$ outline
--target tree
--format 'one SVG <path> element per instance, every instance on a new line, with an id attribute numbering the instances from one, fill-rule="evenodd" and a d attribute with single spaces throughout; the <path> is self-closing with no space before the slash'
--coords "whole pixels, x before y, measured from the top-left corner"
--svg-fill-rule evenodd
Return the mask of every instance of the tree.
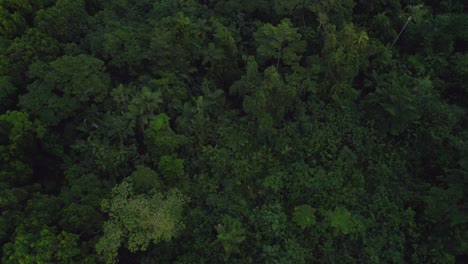
<path id="1" fill-rule="evenodd" d="M 297 28 L 293 28 L 290 20 L 284 19 L 276 27 L 268 23 L 260 27 L 254 34 L 257 47 L 258 58 L 264 61 L 270 59 L 276 59 L 276 70 L 279 71 L 280 61 L 289 66 L 296 66 L 301 59 L 300 53 L 304 52 L 305 50 L 306 43 L 302 40 Z"/>
<path id="2" fill-rule="evenodd" d="M 176 185 L 177 182 L 179 186 L 181 186 L 182 177 L 184 174 L 184 163 L 182 159 L 179 159 L 174 156 L 162 156 L 159 162 L 159 164 L 158 169 L 168 183 L 172 186 Z"/>
<path id="3" fill-rule="evenodd" d="M 8 243 L 4 248 L 4 255 L 2 259 L 2 263 L 35 263 L 58 262 L 70 262 L 79 255 L 80 249 L 78 244 L 79 239 L 78 235 L 65 232 L 58 232 L 53 228 L 44 226 L 38 234 L 27 233 L 23 230 L 18 230 L 18 233 L 15 238 L 14 242 Z M 89 261 L 92 259 L 88 258 L 89 259 L 80 259 L 83 261 Z"/>
<path id="4" fill-rule="evenodd" d="M 215 226 L 217 233 L 217 240 L 212 244 L 218 244 L 218 243 L 222 245 L 225 252 L 225 256 L 224 261 L 228 260 L 232 253 L 236 253 L 239 254 L 240 252 L 239 244 L 240 244 L 244 241 L 246 237 L 244 235 L 245 230 L 243 229 L 239 220 L 228 216 L 224 216 L 222 225 L 221 223 Z"/>
<path id="5" fill-rule="evenodd" d="M 13 79 L 14 83 L 23 85 L 26 81 L 28 77 L 26 73 L 30 65 L 39 60 L 48 62 L 53 60 L 59 55 L 59 43 L 54 39 L 41 32 L 35 28 L 28 28 L 21 37 L 18 37 L 13 40 L 6 50 L 6 55 L 9 61 L 10 68 L 6 70 Z"/>
<path id="6" fill-rule="evenodd" d="M 6 76 L 2 76 L 1 78 L 0 76 L 0 112 L 4 112 L 11 107 L 15 102 L 16 101 L 14 97 L 15 93 L 17 93 L 18 88 L 12 83 L 11 78 L 10 78 Z"/>
<path id="7" fill-rule="evenodd" d="M 148 26 L 133 22 L 119 16 L 115 13 L 107 9 L 98 13 L 90 19 L 89 26 L 95 29 L 87 35 L 86 39 L 94 56 L 106 61 L 109 68 L 118 75 L 114 77 L 124 79 L 128 76 L 137 76 L 148 67 L 149 59 L 151 57 L 150 50 L 150 34 L 147 32 L 151 30 Z"/>
<path id="8" fill-rule="evenodd" d="M 177 149 L 187 141 L 185 137 L 181 135 L 176 134 L 171 128 L 169 124 L 170 117 L 163 113 L 156 116 L 149 124 L 147 128 L 144 133 L 146 146 L 148 147 L 148 152 L 153 161 L 157 164 L 162 155 L 171 155 L 175 153 Z"/>
<path id="9" fill-rule="evenodd" d="M 44 136 L 46 131 L 39 121 L 31 122 L 29 119 L 29 115 L 25 113 L 16 111 L 8 111 L 6 114 L 0 115 L 0 127 L 3 144 L 0 145 L 0 161 L 3 166 L 0 175 L 2 179 L 1 181 L 11 184 L 11 186 L 15 186 L 28 184 L 32 173 L 31 166 L 33 162 L 34 154 L 37 154 L 37 141 Z"/>
<path id="10" fill-rule="evenodd" d="M 207 49 L 201 52 L 203 57 L 202 64 L 207 66 L 208 72 L 208 76 L 216 80 L 216 83 L 222 86 L 229 85 L 237 79 L 240 74 L 238 63 L 239 57 L 239 53 L 237 45 L 239 41 L 239 32 L 231 27 L 225 26 L 216 19 L 211 19 L 213 35 L 212 42 L 209 43 Z"/>
<path id="11" fill-rule="evenodd" d="M 369 45 L 369 38 L 365 30 L 357 31 L 355 26 L 351 24 L 346 24 L 341 30 L 337 31 L 335 26 L 324 25 L 331 28 L 324 30 L 325 43 L 322 52 L 322 67 L 325 71 L 326 76 L 323 83 L 322 94 L 324 99 L 331 99 L 340 106 L 344 106 L 355 100 L 360 92 L 352 87 L 352 82 L 357 75 L 359 71 L 366 67 L 368 62 L 367 58 L 372 54 L 372 46 Z"/>
<path id="12" fill-rule="evenodd" d="M 0 263 L 154 263 L 276 263 L 462 263 L 466 254 L 468 143 L 466 107 L 468 100 L 467 14 L 462 0 L 389 0 L 385 1 L 337 0 L 0 0 Z"/>
<path id="13" fill-rule="evenodd" d="M 140 92 L 133 96 L 133 97 L 129 103 L 128 106 L 129 113 L 133 116 L 136 117 L 141 128 L 146 127 L 153 118 L 154 120 L 154 114 L 160 110 L 159 105 L 163 103 L 161 91 L 152 91 L 149 87 L 143 86 Z"/>
<path id="14" fill-rule="evenodd" d="M 110 79 L 104 72 L 103 62 L 97 59 L 87 55 L 79 55 L 77 56 L 64 56 L 50 63 L 38 62 L 31 65 L 29 75 L 36 79 L 28 88 L 29 92 L 20 98 L 20 105 L 42 121 L 47 126 L 56 125 L 67 118 L 71 117 L 81 108 L 88 107 L 87 104 L 99 103 L 105 100 L 110 87 Z"/>
<path id="15" fill-rule="evenodd" d="M 308 205 L 302 205 L 297 207 L 296 208 L 295 206 L 292 220 L 298 224 L 303 230 L 308 227 L 315 225 L 316 221 L 315 215 L 314 214 L 316 210 L 316 209 Z"/>
<path id="16" fill-rule="evenodd" d="M 353 8 L 355 5 L 355 1 L 349 0 L 332 0 L 328 1 L 313 1 L 307 5 L 307 8 L 314 13 L 319 21 L 324 19 L 331 24 L 336 25 L 339 29 L 345 24 L 351 22 L 353 15 Z"/>
<path id="17" fill-rule="evenodd" d="M 272 66 L 264 71 L 263 80 L 258 84 L 259 86 L 253 93 L 246 96 L 243 103 L 244 110 L 248 113 L 251 114 L 257 118 L 259 125 L 259 129 L 265 132 L 274 126 L 279 126 L 283 121 L 285 115 L 291 110 L 292 106 L 295 101 L 297 93 L 296 88 L 292 85 L 285 84 L 278 71 Z"/>
<path id="18" fill-rule="evenodd" d="M 12 38 L 16 37 L 22 33 L 27 27 L 27 22 L 24 16 L 21 12 L 16 10 L 12 12 L 9 11 L 10 6 L 8 6 L 8 1 L 3 1 L 0 4 L 0 35 Z"/>
<path id="19" fill-rule="evenodd" d="M 61 42 L 69 42 L 78 40 L 85 30 L 88 16 L 85 9 L 85 0 L 59 0 L 50 8 L 39 10 L 36 15 L 35 22 L 36 27 L 42 32 L 45 33 Z"/>
<path id="20" fill-rule="evenodd" d="M 376 84 L 376 88 L 375 92 L 369 94 L 365 102 L 367 102 L 370 113 L 376 121 L 377 126 L 381 131 L 390 133 L 392 135 L 400 135 L 411 123 L 416 121 L 419 117 L 418 109 L 416 108 L 415 99 L 416 99 L 415 94 L 411 92 L 409 85 L 412 81 L 408 76 L 402 75 L 398 75 L 395 71 L 390 74 L 386 74 L 383 76 L 374 76 Z M 403 82 L 400 80 L 406 80 Z"/>
<path id="21" fill-rule="evenodd" d="M 117 252 L 123 242 L 132 253 L 141 250 L 146 250 L 151 243 L 156 244 L 162 241 L 168 241 L 174 238 L 184 226 L 181 220 L 181 214 L 183 206 L 186 202 L 187 198 L 175 189 L 170 191 L 165 195 L 154 189 L 147 194 L 135 194 L 130 180 L 126 179 L 120 184 L 113 188 L 111 198 L 103 201 L 102 206 L 103 211 L 109 214 L 110 219 L 104 223 L 104 234 L 96 245 L 97 252 L 102 255 L 107 263 L 113 263 L 117 257 Z"/>
<path id="22" fill-rule="evenodd" d="M 160 178 L 158 174 L 153 170 L 143 165 L 139 165 L 129 178 L 133 185 L 134 190 L 138 193 L 144 193 L 148 192 L 153 189 L 162 190 L 162 183 Z"/>
<path id="23" fill-rule="evenodd" d="M 200 34 L 204 25 L 203 21 L 192 19 L 186 16 L 182 13 L 178 13 L 177 15 L 163 18 L 155 24 L 154 30 L 151 32 L 150 49 L 150 53 L 151 60 L 156 65 L 153 69 L 153 73 L 160 75 L 166 74 L 172 72 L 187 75 L 198 70 L 192 66 L 192 62 L 197 61 L 201 53 L 204 34 Z"/>
<path id="24" fill-rule="evenodd" d="M 330 226 L 331 226 L 337 230 L 337 233 L 346 235 L 355 232 L 359 227 L 359 223 L 347 209 L 343 207 L 339 206 L 337 207 L 336 207 L 334 211 L 328 212 L 329 222 L 330 220 Z"/>

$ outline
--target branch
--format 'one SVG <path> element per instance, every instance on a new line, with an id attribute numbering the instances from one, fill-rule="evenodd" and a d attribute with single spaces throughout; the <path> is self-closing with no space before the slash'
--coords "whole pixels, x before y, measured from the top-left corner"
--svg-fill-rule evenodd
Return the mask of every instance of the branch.
<path id="1" fill-rule="evenodd" d="M 409 16 L 406 22 L 401 30 L 393 42 L 390 48 L 390 50 L 392 49 L 394 45 L 397 41 L 404 30 L 409 22 L 410 20 L 411 22 L 412 18 L 413 17 Z"/>

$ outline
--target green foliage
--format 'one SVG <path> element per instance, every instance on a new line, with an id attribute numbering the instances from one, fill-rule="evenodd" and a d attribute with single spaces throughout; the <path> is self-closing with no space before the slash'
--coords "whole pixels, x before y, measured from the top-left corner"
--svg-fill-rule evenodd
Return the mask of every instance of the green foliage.
<path id="1" fill-rule="evenodd" d="M 129 178 L 131 181 L 133 185 L 134 190 L 138 193 L 142 193 L 150 191 L 152 189 L 161 190 L 162 188 L 162 184 L 157 173 L 151 169 L 145 166 L 137 166 L 136 170 L 133 172 Z"/>
<path id="2" fill-rule="evenodd" d="M 290 1 L 284 0 L 277 0 L 273 1 L 274 5 L 274 9 L 277 14 L 286 15 L 291 15 L 295 13 L 295 11 L 301 10 L 303 9 L 310 4 L 311 1 L 297 0 Z"/>
<path id="3" fill-rule="evenodd" d="M 148 87 L 142 87 L 141 91 L 133 97 L 131 101 L 129 102 L 128 109 L 131 115 L 137 118 L 142 126 L 147 125 L 150 120 L 154 117 L 154 113 L 158 110 L 158 105 L 162 103 L 161 92 L 158 91 L 156 92 L 151 91 Z"/>
<path id="4" fill-rule="evenodd" d="M 209 43 L 206 50 L 200 51 L 203 57 L 202 64 L 206 66 L 209 73 L 208 76 L 215 79 L 217 83 L 223 84 L 227 82 L 233 82 L 238 76 L 239 72 L 237 60 L 239 51 L 237 45 L 239 41 L 238 36 L 239 32 L 231 27 L 227 27 L 215 19 L 211 20 L 213 31 L 213 41 Z"/>
<path id="5" fill-rule="evenodd" d="M 104 235 L 95 246 L 98 253 L 103 255 L 106 263 L 113 263 L 117 257 L 117 252 L 123 242 L 132 253 L 141 250 L 146 250 L 150 243 L 158 244 L 161 241 L 168 241 L 172 239 L 183 229 L 184 225 L 180 220 L 182 208 L 187 199 L 176 190 L 172 190 L 165 195 L 163 195 L 155 190 L 151 191 L 149 195 L 141 194 L 135 194 L 131 182 L 125 179 L 122 183 L 113 188 L 111 198 L 103 201 L 102 206 L 103 211 L 109 214 L 110 219 L 104 223 Z"/>
<path id="6" fill-rule="evenodd" d="M 164 176 L 167 181 L 173 184 L 175 184 L 181 177 L 184 173 L 184 163 L 182 159 L 179 159 L 174 156 L 162 156 L 159 162 L 158 171 Z"/>
<path id="7" fill-rule="evenodd" d="M 330 220 L 330 226 L 336 229 L 340 233 L 345 235 L 348 234 L 352 233 L 356 227 L 356 223 L 351 213 L 346 208 L 339 206 L 337 207 L 336 207 L 334 211 L 330 212 L 328 212 L 329 222 Z"/>
<path id="8" fill-rule="evenodd" d="M 140 25 L 131 24 L 127 24 L 116 14 L 112 12 L 107 12 L 103 11 L 90 19 L 89 26 L 96 28 L 95 32 L 90 33 L 87 37 L 92 53 L 96 56 L 108 62 L 109 67 L 114 67 L 122 71 L 128 71 L 128 75 L 134 75 L 142 69 L 142 64 L 147 63 L 147 58 L 151 56 L 149 53 L 149 43 L 150 41 L 149 34 L 146 33 L 149 29 Z"/>
<path id="9" fill-rule="evenodd" d="M 30 65 L 38 60 L 49 61 L 53 60 L 59 54 L 59 45 L 57 40 L 46 35 L 35 28 L 31 28 L 26 30 L 22 36 L 14 39 L 5 51 L 11 68 L 4 70 L 11 76 L 12 76 L 15 83 L 23 83 L 29 66 Z"/>
<path id="10" fill-rule="evenodd" d="M 7 244 L 4 248 L 4 256 L 2 260 L 3 263 L 29 263 L 66 262 L 72 261 L 75 256 L 79 255 L 80 249 L 78 244 L 79 236 L 75 234 L 71 234 L 63 231 L 59 233 L 51 227 L 44 226 L 38 234 L 26 233 L 24 230 L 16 236 L 15 241 Z"/>
<path id="11" fill-rule="evenodd" d="M 47 85 L 60 86 L 56 88 L 62 89 L 64 93 L 77 97 L 81 101 L 90 101 L 91 99 L 97 102 L 102 102 L 107 94 L 109 80 L 104 72 L 104 63 L 90 56 L 82 55 L 76 56 L 65 56 L 50 63 L 50 73 L 41 68 L 31 67 L 30 72 L 31 75 L 37 78 L 41 78 Z"/>
<path id="12" fill-rule="evenodd" d="M 170 119 L 166 114 L 162 113 L 162 114 L 157 115 L 154 120 L 154 122 L 152 122 L 150 127 L 151 127 L 152 130 L 157 131 L 165 130 L 169 128 L 169 123 Z"/>
<path id="13" fill-rule="evenodd" d="M 196 59 L 200 55 L 202 47 L 201 21 L 195 21 L 181 13 L 163 18 L 155 25 L 157 25 L 151 33 L 150 48 L 150 55 L 155 65 L 154 72 L 160 74 L 167 72 L 173 72 L 187 74 L 196 71 L 196 68 L 191 67 L 191 62 Z"/>
<path id="14" fill-rule="evenodd" d="M 369 42 L 369 38 L 366 32 L 362 30 L 358 31 L 353 24 L 346 24 L 339 32 L 334 26 L 324 32 L 325 41 L 323 49 L 323 58 L 322 63 L 326 76 L 326 80 L 323 84 L 322 92 L 324 99 L 331 98 L 336 103 L 341 106 L 346 106 L 357 98 L 359 92 L 351 86 L 351 82 L 358 74 L 359 70 L 367 66 L 368 61 L 367 59 L 372 53 L 373 48 Z"/>
<path id="15" fill-rule="evenodd" d="M 467 253 L 467 225 L 468 143 L 466 109 L 468 100 L 467 17 L 462 0 L 423 1 L 283 0 L 266 1 L 210 0 L 0 0 L 0 262 L 10 263 L 254 263 L 459 263 Z"/>
<path id="16" fill-rule="evenodd" d="M 91 151 L 94 158 L 95 163 L 98 169 L 102 170 L 104 172 L 111 172 L 116 173 L 120 165 L 122 165 L 126 160 L 128 154 L 128 150 L 120 146 L 113 146 L 106 142 L 92 141 L 91 140 L 87 142 L 91 148 Z"/>
<path id="17" fill-rule="evenodd" d="M 296 223 L 304 230 L 304 229 L 314 225 L 316 224 L 315 212 L 317 210 L 309 205 L 302 205 L 297 207 L 296 208 L 295 206 L 292 220 Z"/>
<path id="18" fill-rule="evenodd" d="M 1 104 L 0 110 L 5 110 L 4 107 L 7 107 L 12 105 L 14 101 L 15 100 L 12 100 L 14 94 L 17 90 L 17 87 L 16 87 L 12 84 L 11 79 L 5 76 L 1 77 L 0 78 L 0 106 Z"/>
<path id="19" fill-rule="evenodd" d="M 407 86 L 411 83 L 411 79 L 407 78 L 404 84 L 400 81 L 406 76 L 397 75 L 396 73 L 392 73 L 392 75 L 383 75 L 386 77 L 377 77 L 376 84 L 376 91 L 368 95 L 367 102 L 378 107 L 376 108 L 369 105 L 369 109 L 373 109 L 371 115 L 373 115 L 380 129 L 393 135 L 398 135 L 404 131 L 410 124 L 416 121 L 419 117 L 414 101 L 417 95 Z M 412 89 L 417 89 L 420 87 L 416 87 Z"/>
<path id="20" fill-rule="evenodd" d="M 20 35 L 27 27 L 27 24 L 22 14 L 17 11 L 12 13 L 8 11 L 8 7 L 5 8 L 3 1 L 0 6 L 0 33 L 2 36 L 13 37 Z"/>
<path id="21" fill-rule="evenodd" d="M 222 223 L 216 225 L 215 228 L 217 232 L 217 238 L 214 244 L 220 244 L 223 246 L 225 254 L 225 260 L 229 259 L 232 253 L 236 253 L 239 254 L 240 252 L 239 244 L 241 244 L 246 238 L 244 235 L 245 230 L 243 229 L 239 220 L 228 216 L 224 216 Z"/>
<path id="22" fill-rule="evenodd" d="M 77 56 L 65 56 L 48 64 L 42 62 L 38 62 L 31 65 L 29 75 L 37 79 L 33 83 L 28 86 L 29 93 L 22 96 L 20 100 L 21 106 L 36 116 L 46 125 L 56 125 L 63 120 L 72 116 L 79 110 L 82 104 L 101 102 L 106 98 L 109 88 L 110 79 L 103 71 L 103 62 L 97 59 L 87 55 L 79 55 Z"/>
<path id="23" fill-rule="evenodd" d="M 76 41 L 85 30 L 87 15 L 85 8 L 85 1 L 81 0 L 57 0 L 54 6 L 46 9 L 39 10 L 36 15 L 35 22 L 36 25 L 39 30 L 62 42 L 67 42 Z"/>
<path id="24" fill-rule="evenodd" d="M 149 123 L 148 127 L 145 131 L 145 140 L 147 145 L 149 149 L 148 150 L 152 157 L 155 161 L 163 155 L 169 155 L 173 154 L 178 147 L 185 143 L 185 137 L 176 134 L 169 125 L 169 121 L 168 116 L 163 113 L 154 117 L 154 119 Z"/>
<path id="25" fill-rule="evenodd" d="M 262 135 L 267 135 L 272 126 L 281 124 L 285 115 L 291 108 L 294 102 L 297 92 L 294 86 L 292 86 L 285 84 L 277 70 L 272 66 L 265 70 L 263 80 L 259 85 L 259 87 L 251 94 L 246 96 L 243 103 L 244 111 L 255 116 L 258 120 L 259 132 Z"/>
<path id="26" fill-rule="evenodd" d="M 349 0 L 337 1 L 339 0 L 333 0 L 329 1 L 312 1 L 307 5 L 308 9 L 317 15 L 319 22 L 324 21 L 324 20 L 330 23 L 339 27 L 343 26 L 343 25 L 352 20 L 353 13 L 353 9 L 355 5 L 355 1 Z"/>
<path id="27" fill-rule="evenodd" d="M 276 27 L 268 23 L 259 28 L 257 32 L 254 33 L 255 40 L 257 44 L 257 51 L 259 58 L 265 60 L 272 59 L 276 59 L 276 69 L 279 70 L 280 61 L 289 66 L 295 66 L 300 61 L 301 57 L 299 54 L 305 51 L 306 42 L 302 41 L 297 28 L 293 28 L 290 20 L 284 19 Z"/>
<path id="28" fill-rule="evenodd" d="M 29 115 L 25 113 L 16 111 L 8 111 L 8 112 L 0 116 L 0 122 L 8 122 L 11 126 L 9 130 L 9 143 L 17 145 L 21 145 L 23 140 L 29 136 L 29 132 L 38 138 L 44 137 L 45 129 L 37 120 L 34 122 L 29 121 Z"/>
<path id="29" fill-rule="evenodd" d="M 21 185 L 25 184 L 31 179 L 32 173 L 31 167 L 28 165 L 36 151 L 35 151 L 37 140 L 43 137 L 46 131 L 44 127 L 36 119 L 33 123 L 29 119 L 29 115 L 25 113 L 16 111 L 8 111 L 8 112 L 0 116 L 0 124 L 2 144 L 0 146 L 0 162 L 3 166 L 1 172 L 0 170 L 1 181 L 13 184 L 14 185 Z"/>
<path id="30" fill-rule="evenodd" d="M 243 96 L 248 93 L 252 93 L 255 89 L 259 81 L 258 64 L 253 56 L 243 58 L 246 64 L 245 74 L 241 78 L 241 79 L 233 84 L 230 89 L 230 93 L 234 95 Z"/>

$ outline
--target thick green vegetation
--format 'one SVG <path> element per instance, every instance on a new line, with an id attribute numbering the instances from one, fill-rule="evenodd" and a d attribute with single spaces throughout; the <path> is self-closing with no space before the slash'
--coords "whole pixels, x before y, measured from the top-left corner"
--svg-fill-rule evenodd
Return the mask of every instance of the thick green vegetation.
<path id="1" fill-rule="evenodd" d="M 463 263 L 468 253 L 468 113 L 468 12 L 463 0 L 269 0 L 0 0 L 0 263 L 292 263 Z"/>

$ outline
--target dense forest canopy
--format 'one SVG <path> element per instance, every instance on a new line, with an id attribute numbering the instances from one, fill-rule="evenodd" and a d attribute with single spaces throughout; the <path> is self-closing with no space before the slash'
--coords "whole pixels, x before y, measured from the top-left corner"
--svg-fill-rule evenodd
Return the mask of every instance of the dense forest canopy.
<path id="1" fill-rule="evenodd" d="M 0 263 L 292 263 L 464 263 L 468 253 L 468 132 L 467 128 L 468 76 L 468 11 L 463 0 L 157 0 L 0 0 Z"/>

